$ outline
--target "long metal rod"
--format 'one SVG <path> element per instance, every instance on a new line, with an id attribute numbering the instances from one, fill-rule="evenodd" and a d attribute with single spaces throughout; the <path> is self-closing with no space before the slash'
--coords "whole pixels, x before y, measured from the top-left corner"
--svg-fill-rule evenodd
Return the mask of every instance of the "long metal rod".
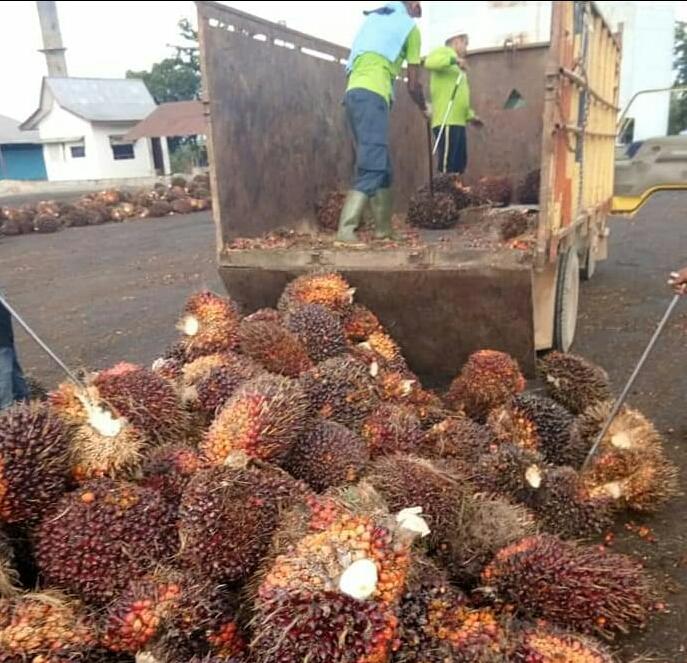
<path id="1" fill-rule="evenodd" d="M 22 327 L 26 332 L 66 374 L 71 381 L 77 386 L 85 391 L 87 387 L 42 340 L 31 328 L 10 304 L 2 293 L 0 293 L 0 303 L 8 310 L 11 315 Z"/>
<path id="2" fill-rule="evenodd" d="M 582 471 L 584 471 L 594 456 L 598 448 L 625 401 L 637 377 L 644 365 L 670 317 L 682 296 L 681 294 L 676 294 L 671 301 L 659 324 L 619 397 L 617 399 L 603 427 L 597 437 L 582 466 Z"/>
<path id="3" fill-rule="evenodd" d="M 464 76 L 462 69 L 460 69 L 452 92 L 451 98 L 444 115 L 441 126 L 436 138 L 432 152 L 432 156 L 436 154 L 440 141 L 445 131 L 450 113 L 454 105 L 457 93 Z"/>
<path id="4" fill-rule="evenodd" d="M 434 190 L 434 185 L 433 181 L 434 177 L 434 163 L 433 165 L 434 154 L 432 148 L 432 130 L 430 121 L 428 120 L 426 124 L 427 126 L 427 133 L 429 164 L 429 191 L 431 196 L 433 196 Z"/>

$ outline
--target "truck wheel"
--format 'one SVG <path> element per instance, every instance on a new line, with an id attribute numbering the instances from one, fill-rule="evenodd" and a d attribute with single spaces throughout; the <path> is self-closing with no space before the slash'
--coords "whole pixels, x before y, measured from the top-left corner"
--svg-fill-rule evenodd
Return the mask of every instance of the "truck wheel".
<path id="1" fill-rule="evenodd" d="M 568 352 L 574 341 L 577 319 L 579 296 L 580 268 L 577 250 L 573 247 L 560 256 L 557 280 L 556 292 L 554 328 L 554 346 L 557 351 Z"/>
<path id="2" fill-rule="evenodd" d="M 592 279 L 596 270 L 596 260 L 591 242 L 587 247 L 582 260 L 581 276 L 584 281 L 588 281 Z"/>

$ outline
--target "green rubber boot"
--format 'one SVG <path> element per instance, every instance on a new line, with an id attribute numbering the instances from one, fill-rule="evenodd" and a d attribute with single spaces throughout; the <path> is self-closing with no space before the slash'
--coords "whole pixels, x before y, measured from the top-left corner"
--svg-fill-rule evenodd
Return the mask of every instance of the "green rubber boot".
<path id="1" fill-rule="evenodd" d="M 337 242 L 353 244 L 354 243 L 360 243 L 355 233 L 362 219 L 363 213 L 368 202 L 368 196 L 361 192 L 356 190 L 349 190 L 347 195 L 341 212 L 336 239 Z"/>
<path id="2" fill-rule="evenodd" d="M 392 192 L 390 188 L 379 189 L 370 200 L 371 209 L 373 214 L 375 229 L 374 235 L 375 239 L 397 239 L 392 227 L 391 221 L 392 211 Z"/>

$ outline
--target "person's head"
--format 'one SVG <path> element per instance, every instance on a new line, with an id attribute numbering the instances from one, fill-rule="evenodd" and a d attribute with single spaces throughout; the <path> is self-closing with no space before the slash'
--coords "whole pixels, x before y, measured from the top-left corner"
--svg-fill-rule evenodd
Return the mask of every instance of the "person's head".
<path id="1" fill-rule="evenodd" d="M 420 18 L 422 15 L 422 11 L 421 2 L 417 1 L 410 2 L 405 0 L 404 4 L 409 15 L 414 18 Z"/>
<path id="2" fill-rule="evenodd" d="M 453 35 L 446 40 L 445 45 L 453 49 L 456 53 L 458 57 L 465 57 L 467 53 L 467 50 L 469 42 L 468 35 L 464 33 L 461 34 Z"/>

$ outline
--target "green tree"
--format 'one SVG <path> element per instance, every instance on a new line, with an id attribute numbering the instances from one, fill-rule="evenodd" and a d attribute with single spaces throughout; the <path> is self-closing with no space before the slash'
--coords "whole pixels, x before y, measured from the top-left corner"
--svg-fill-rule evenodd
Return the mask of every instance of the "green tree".
<path id="1" fill-rule="evenodd" d="M 683 22 L 676 22 L 674 42 L 674 69 L 676 73 L 674 86 L 683 86 L 687 85 L 687 23 Z M 687 128 L 687 94 L 676 92 L 671 95 L 668 134 L 675 135 Z"/>
<path id="2" fill-rule="evenodd" d="M 199 98 L 201 86 L 200 64 L 197 32 L 192 26 L 188 19 L 181 19 L 178 24 L 180 37 L 183 41 L 182 45 L 171 46 L 175 51 L 174 56 L 166 58 L 154 64 L 150 71 L 126 71 L 126 78 L 138 78 L 143 80 L 157 103 L 176 101 L 190 100 Z"/>

